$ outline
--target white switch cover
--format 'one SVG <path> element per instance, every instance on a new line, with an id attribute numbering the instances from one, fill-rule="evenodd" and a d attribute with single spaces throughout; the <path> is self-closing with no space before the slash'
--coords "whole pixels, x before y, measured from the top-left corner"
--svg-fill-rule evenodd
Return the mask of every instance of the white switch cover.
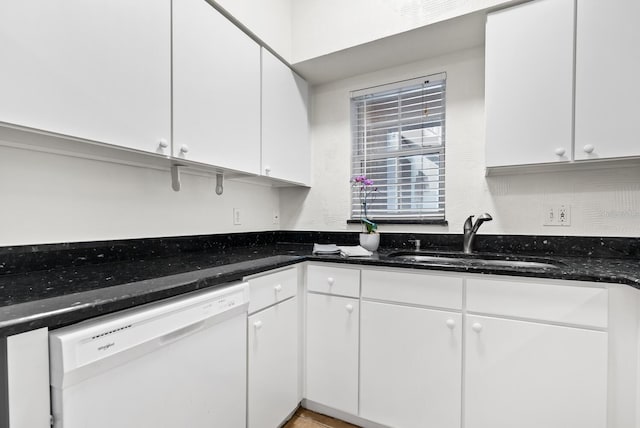
<path id="1" fill-rule="evenodd" d="M 241 210 L 238 208 L 233 208 L 233 224 L 236 225 L 241 225 L 242 223 L 242 219 Z"/>
<path id="2" fill-rule="evenodd" d="M 279 225 L 280 223 L 280 218 L 279 211 L 277 210 L 273 210 L 272 221 L 273 225 Z"/>
<path id="3" fill-rule="evenodd" d="M 570 226 L 571 222 L 571 208 L 569 204 L 547 204 L 543 206 L 542 214 L 544 226 Z"/>
<path id="4" fill-rule="evenodd" d="M 551 226 L 556 225 L 557 212 L 556 211 L 553 205 L 544 205 L 542 211 L 543 226 Z"/>

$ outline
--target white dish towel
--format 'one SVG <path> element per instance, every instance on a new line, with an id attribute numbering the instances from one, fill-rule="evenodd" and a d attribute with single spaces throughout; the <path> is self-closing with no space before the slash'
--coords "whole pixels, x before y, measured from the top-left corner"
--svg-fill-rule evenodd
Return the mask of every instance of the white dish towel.
<path id="1" fill-rule="evenodd" d="M 339 246 L 340 254 L 345 257 L 367 257 L 372 255 L 373 253 L 358 245 L 359 246 Z"/>

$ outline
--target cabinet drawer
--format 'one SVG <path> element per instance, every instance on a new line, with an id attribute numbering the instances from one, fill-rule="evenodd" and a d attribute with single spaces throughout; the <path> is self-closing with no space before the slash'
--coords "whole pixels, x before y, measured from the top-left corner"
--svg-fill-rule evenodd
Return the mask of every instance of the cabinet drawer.
<path id="1" fill-rule="evenodd" d="M 248 312 L 253 313 L 263 308 L 296 295 L 298 275 L 296 267 L 249 279 L 250 299 Z"/>
<path id="2" fill-rule="evenodd" d="M 467 310 L 475 312 L 581 325 L 606 328 L 608 323 L 608 291 L 603 288 L 561 285 L 542 281 L 536 282 L 523 282 L 517 279 L 494 279 L 467 279 Z"/>
<path id="3" fill-rule="evenodd" d="M 359 297 L 360 273 L 359 269 L 353 269 L 341 268 L 330 266 L 320 266 L 312 265 L 307 267 L 307 286 L 309 291 L 312 291 L 325 293 L 353 297 Z"/>
<path id="4" fill-rule="evenodd" d="M 435 307 L 458 309 L 462 309 L 462 299 L 463 279 L 459 277 L 429 274 L 421 274 L 367 270 L 362 273 L 362 297 L 387 301 Z"/>

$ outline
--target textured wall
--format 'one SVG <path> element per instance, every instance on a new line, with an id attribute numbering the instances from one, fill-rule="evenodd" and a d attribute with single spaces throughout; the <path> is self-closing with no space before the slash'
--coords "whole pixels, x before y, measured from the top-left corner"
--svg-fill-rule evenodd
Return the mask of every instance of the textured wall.
<path id="1" fill-rule="evenodd" d="M 186 235 L 278 229 L 272 223 L 272 212 L 279 207 L 279 190 L 263 186 L 226 181 L 224 195 L 215 195 L 215 177 L 182 174 L 182 191 L 172 191 L 169 171 L 141 168 L 62 156 L 5 147 L 0 147 L 0 193 L 3 197 L 0 212 L 0 246 L 129 238 Z M 242 209 L 242 226 L 233 225 L 233 207 Z"/>
<path id="2" fill-rule="evenodd" d="M 346 220 L 349 216 L 350 140 L 349 91 L 444 71 L 448 74 L 447 88 L 446 215 L 450 226 L 380 226 L 382 231 L 406 231 L 444 233 L 460 233 L 464 219 L 469 215 L 488 211 L 496 219 L 482 226 L 481 233 L 617 236 L 640 236 L 640 167 L 613 168 L 486 177 L 484 165 L 484 48 L 477 48 L 315 87 L 313 92 L 312 119 L 313 186 L 311 190 L 289 189 L 281 191 L 282 229 L 319 230 L 356 230 L 358 226 L 346 226 Z M 570 227 L 542 226 L 544 205 L 557 204 L 571 204 L 572 223 Z"/>

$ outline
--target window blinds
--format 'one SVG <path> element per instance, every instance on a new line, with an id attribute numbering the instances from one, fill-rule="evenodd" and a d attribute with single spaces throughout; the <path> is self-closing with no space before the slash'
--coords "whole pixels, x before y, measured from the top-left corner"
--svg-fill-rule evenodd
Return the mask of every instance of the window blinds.
<path id="1" fill-rule="evenodd" d="M 367 216 L 374 220 L 443 220 L 445 211 L 445 105 L 446 73 L 439 74 L 351 93 L 352 135 L 352 176 L 364 175 L 373 181 L 377 191 L 374 199 L 367 200 Z M 358 189 L 352 188 L 351 219 L 361 219 L 361 202 L 358 197 Z"/>

